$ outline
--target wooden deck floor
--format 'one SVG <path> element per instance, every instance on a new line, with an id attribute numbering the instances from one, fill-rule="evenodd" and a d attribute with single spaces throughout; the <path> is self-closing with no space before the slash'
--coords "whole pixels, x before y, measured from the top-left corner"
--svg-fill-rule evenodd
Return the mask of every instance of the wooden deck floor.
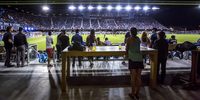
<path id="1" fill-rule="evenodd" d="M 131 100 L 127 95 L 130 91 L 129 85 L 117 86 L 96 86 L 90 85 L 92 86 L 70 86 L 69 90 L 69 94 L 61 94 L 60 83 L 60 63 L 50 69 L 46 68 L 46 64 L 34 64 L 21 68 L 11 67 L 13 68 L 7 68 L 3 67 L 1 63 L 0 64 L 0 78 L 0 100 Z M 200 89 L 194 90 L 185 90 L 179 85 L 170 86 L 168 85 L 159 85 L 154 89 L 148 87 L 148 86 L 144 85 L 141 89 L 140 96 L 142 100 L 200 100 Z M 173 74 L 173 72 L 177 72 L 189 71 L 190 65 L 185 66 L 188 61 L 183 61 L 180 66 L 178 64 L 180 64 L 180 61 L 173 61 L 168 64 L 169 72 Z M 72 73 L 71 76 L 76 75 L 79 69 L 75 67 L 76 74 Z M 110 65 L 120 63 L 122 62 L 109 62 Z M 99 73 L 104 70 L 99 70 L 96 75 L 104 75 Z M 87 66 L 87 62 L 84 62 L 85 66 Z M 178 65 L 180 68 L 179 71 L 177 70 Z M 170 65 L 175 68 L 170 68 L 169 64 Z M 101 65 L 101 62 L 97 63 Z M 87 68 L 91 71 L 92 69 Z M 70 70 L 73 72 L 74 69 Z M 146 70 L 148 71 L 148 67 Z"/>

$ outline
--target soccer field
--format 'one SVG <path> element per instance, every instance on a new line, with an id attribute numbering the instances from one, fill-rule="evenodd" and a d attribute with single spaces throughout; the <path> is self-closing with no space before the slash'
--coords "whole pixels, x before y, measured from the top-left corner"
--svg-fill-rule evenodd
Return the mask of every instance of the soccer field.
<path id="1" fill-rule="evenodd" d="M 200 35 L 198 34 L 174 34 L 176 37 L 178 41 L 178 43 L 181 43 L 185 41 L 196 42 L 199 38 L 200 40 Z M 46 40 L 45 36 L 43 36 L 39 37 L 29 38 L 28 41 L 29 44 L 37 44 L 38 46 L 38 50 L 45 50 L 46 46 Z M 125 35 L 124 37 L 124 34 L 114 35 L 108 34 L 110 35 L 106 35 L 106 36 L 111 42 L 111 43 L 115 44 L 116 43 L 123 43 Z M 100 37 L 100 40 L 103 41 L 104 41 L 104 35 L 102 34 L 96 34 L 96 37 Z M 57 35 L 53 35 L 54 45 L 54 47 L 57 41 L 56 39 Z M 83 40 L 86 41 L 86 39 L 87 35 L 81 35 L 83 36 Z M 170 38 L 172 34 L 167 34 L 167 38 Z M 71 40 L 72 35 L 68 36 L 70 37 L 70 42 Z M 138 34 L 139 38 L 141 35 L 142 34 Z"/>

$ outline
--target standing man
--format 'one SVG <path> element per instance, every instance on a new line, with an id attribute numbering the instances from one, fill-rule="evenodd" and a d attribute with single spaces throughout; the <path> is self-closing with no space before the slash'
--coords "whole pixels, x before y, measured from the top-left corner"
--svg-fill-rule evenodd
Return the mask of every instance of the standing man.
<path id="1" fill-rule="evenodd" d="M 60 62 L 60 55 L 62 50 L 61 49 L 61 42 L 59 38 L 60 38 L 60 36 L 64 33 L 61 32 L 57 37 L 57 42 L 56 46 L 57 54 L 57 62 Z"/>
<path id="2" fill-rule="evenodd" d="M 25 66 L 24 65 L 25 59 L 25 48 L 29 46 L 28 45 L 27 41 L 26 36 L 22 33 L 23 29 L 22 27 L 19 27 L 19 33 L 14 36 L 14 45 L 17 49 L 17 67 L 20 67 L 20 59 L 21 61 L 21 67 Z"/>
<path id="3" fill-rule="evenodd" d="M 12 67 L 15 66 L 10 63 L 10 59 L 12 51 L 13 43 L 12 33 L 11 33 L 13 30 L 12 26 L 8 26 L 6 30 L 7 31 L 4 35 L 2 41 L 3 39 L 5 50 L 6 48 L 6 55 L 5 66 L 10 67 Z"/>
<path id="4" fill-rule="evenodd" d="M 157 36 L 157 28 L 153 28 L 152 30 L 152 34 L 150 38 L 151 42 L 150 48 L 152 48 L 152 47 L 157 39 L 158 39 Z"/>
<path id="5" fill-rule="evenodd" d="M 54 48 L 53 45 L 53 39 L 51 35 L 53 34 L 49 31 L 47 36 L 46 39 L 46 50 L 48 57 L 48 67 L 52 67 L 54 65 L 50 64 L 51 60 L 53 57 Z"/>
<path id="6" fill-rule="evenodd" d="M 79 29 L 77 29 L 75 30 L 76 34 L 72 37 L 72 45 L 74 43 L 78 43 L 82 45 L 83 45 L 83 39 L 81 35 L 79 33 Z M 78 57 L 79 66 L 82 66 L 81 61 L 81 57 Z M 75 57 L 73 57 L 73 63 L 72 65 L 74 68 L 75 64 Z"/>
<path id="7" fill-rule="evenodd" d="M 69 44 L 69 38 L 66 34 L 65 30 L 62 30 L 62 33 L 59 38 L 60 43 L 61 47 L 61 51 L 63 51 L 68 45 L 69 47 L 70 42 Z"/>
<path id="8" fill-rule="evenodd" d="M 56 46 L 57 50 L 57 58 L 59 63 L 60 61 L 60 55 L 63 50 L 68 46 L 69 46 L 70 42 L 69 44 L 69 38 L 66 34 L 65 30 L 60 31 L 62 32 L 57 36 L 57 42 Z"/>
<path id="9" fill-rule="evenodd" d="M 165 79 L 166 73 L 166 65 L 168 53 L 168 41 L 165 39 L 166 35 L 165 37 L 165 32 L 162 31 L 158 33 L 158 38 L 155 42 L 153 46 L 153 48 L 158 50 L 158 57 L 157 62 L 158 60 L 157 69 L 157 78 L 159 79 L 157 79 L 159 83 L 163 84 Z M 161 75 L 159 74 L 160 68 L 161 66 Z"/>

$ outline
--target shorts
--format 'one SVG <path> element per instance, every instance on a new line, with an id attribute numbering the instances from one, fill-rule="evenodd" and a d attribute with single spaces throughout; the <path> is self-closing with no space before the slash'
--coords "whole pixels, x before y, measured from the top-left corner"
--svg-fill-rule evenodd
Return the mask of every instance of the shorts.
<path id="1" fill-rule="evenodd" d="M 144 66 L 143 61 L 138 61 L 140 62 L 136 61 L 129 60 L 129 69 L 144 69 Z"/>
<path id="2" fill-rule="evenodd" d="M 46 50 L 48 57 L 52 58 L 53 56 L 53 48 L 47 48 Z"/>

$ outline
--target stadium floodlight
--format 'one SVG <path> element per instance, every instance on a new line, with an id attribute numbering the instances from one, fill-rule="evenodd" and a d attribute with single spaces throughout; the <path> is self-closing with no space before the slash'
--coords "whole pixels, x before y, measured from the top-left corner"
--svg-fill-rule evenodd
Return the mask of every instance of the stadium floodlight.
<path id="1" fill-rule="evenodd" d="M 72 11 L 76 9 L 76 7 L 72 5 L 67 8 Z"/>
<path id="2" fill-rule="evenodd" d="M 28 26 L 28 30 L 31 30 L 30 26 L 29 28 Z"/>
<path id="3" fill-rule="evenodd" d="M 125 8 L 126 11 L 129 11 L 133 8 L 129 5 L 127 5 Z"/>
<path id="4" fill-rule="evenodd" d="M 141 7 L 140 6 L 136 6 L 133 8 L 137 11 L 141 9 Z"/>
<path id="5" fill-rule="evenodd" d="M 97 8 L 97 10 L 102 10 L 104 8 L 100 5 L 98 5 Z"/>
<path id="6" fill-rule="evenodd" d="M 156 7 L 152 7 L 152 10 L 159 10 L 161 8 Z"/>
<path id="7" fill-rule="evenodd" d="M 88 10 L 93 10 L 95 8 L 93 6 L 89 5 L 88 8 Z"/>
<path id="8" fill-rule="evenodd" d="M 82 5 L 81 5 L 77 8 L 82 11 L 83 10 L 86 8 Z"/>
<path id="9" fill-rule="evenodd" d="M 144 6 L 143 9 L 145 11 L 149 10 L 151 8 L 148 6 Z"/>
<path id="10" fill-rule="evenodd" d="M 25 31 L 26 30 L 29 28 L 25 27 Z"/>
<path id="11" fill-rule="evenodd" d="M 46 5 L 45 4 L 42 8 L 43 11 L 48 11 L 49 9 L 50 8 Z"/>
<path id="12" fill-rule="evenodd" d="M 108 5 L 107 8 L 108 11 L 110 11 L 114 8 L 110 5 Z"/>
<path id="13" fill-rule="evenodd" d="M 200 5 L 197 7 L 200 8 Z"/>
<path id="14" fill-rule="evenodd" d="M 32 27 L 31 30 L 34 30 Z"/>
<path id="15" fill-rule="evenodd" d="M 119 11 L 123 8 L 122 7 L 121 5 L 117 5 L 115 9 L 118 11 Z"/>

